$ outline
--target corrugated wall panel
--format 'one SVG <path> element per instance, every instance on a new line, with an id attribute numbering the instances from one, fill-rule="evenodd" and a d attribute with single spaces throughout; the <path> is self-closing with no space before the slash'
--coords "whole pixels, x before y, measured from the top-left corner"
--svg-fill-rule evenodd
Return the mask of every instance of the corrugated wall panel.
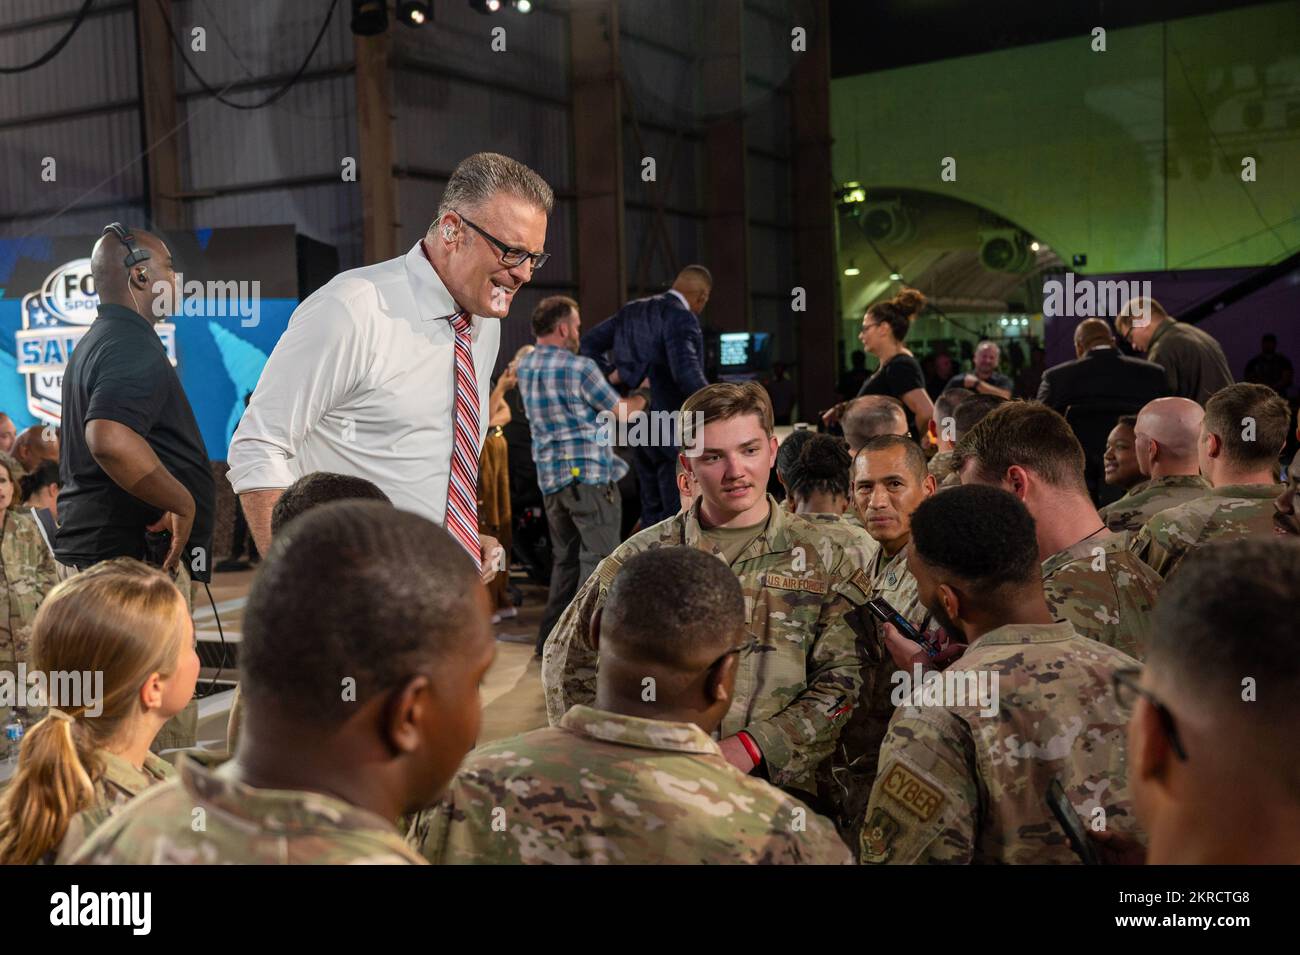
<path id="1" fill-rule="evenodd" d="M 134 104 L 137 97 L 134 22 L 130 9 L 90 14 L 57 57 L 39 68 L 0 79 L 0 235 L 65 234 L 95 230 L 115 214 L 137 216 L 143 184 L 140 127 Z M 0 34 L 0 63 L 17 66 L 45 52 L 68 30 L 71 20 Z M 77 9 L 79 3 L 63 1 L 6 4 L 0 27 Z M 80 116 L 43 121 L 39 117 L 74 110 L 86 111 Z M 46 156 L 54 160 L 55 181 L 42 180 Z M 60 210 L 71 206 L 88 207 L 81 212 Z"/>
<path id="2" fill-rule="evenodd" d="M 238 112 L 206 96 L 187 100 L 181 118 L 189 120 L 182 131 L 188 163 L 187 188 L 192 191 L 313 175 L 341 177 L 343 157 L 356 157 L 355 82 L 351 76 L 300 82 L 284 98 L 266 109 Z"/>
<path id="3" fill-rule="evenodd" d="M 291 74 L 298 69 L 316 37 L 331 2 L 326 0 L 173 0 L 172 22 L 186 50 L 187 59 L 208 84 L 219 89 L 232 82 Z M 340 0 L 322 42 L 307 67 L 309 72 L 353 63 L 353 41 L 349 26 L 350 4 Z M 238 102 L 256 102 L 270 91 L 270 87 L 228 92 L 227 96 Z M 178 90 L 189 92 L 202 88 L 190 73 L 178 62 Z M 196 27 L 204 28 L 206 51 L 194 52 L 192 30 Z"/>
<path id="4" fill-rule="evenodd" d="M 528 101 L 526 97 L 513 92 L 477 85 L 460 79 L 400 71 L 395 79 L 395 108 L 398 118 L 396 164 L 449 173 L 461 159 L 477 151 L 488 150 L 504 153 L 532 167 L 556 189 L 568 190 L 571 182 L 571 126 L 567 107 Z"/>
<path id="5" fill-rule="evenodd" d="M 110 103 L 136 100 L 138 93 L 136 77 L 134 20 L 130 10 L 99 16 L 89 16 L 60 53 L 51 61 L 36 69 L 0 77 L 0 123 Z M 0 64 L 15 66 L 31 61 L 51 47 L 67 30 L 70 23 L 62 22 L 13 33 L 0 33 Z"/>
<path id="6" fill-rule="evenodd" d="M 567 18 L 539 3 L 530 15 L 519 15 L 507 10 L 493 16 L 484 16 L 470 9 L 467 3 L 435 3 L 433 24 L 420 29 L 390 27 L 394 53 L 434 67 L 479 79 L 486 86 L 513 86 L 555 99 L 568 99 Z M 493 50 L 494 29 L 504 29 L 504 50 Z"/>

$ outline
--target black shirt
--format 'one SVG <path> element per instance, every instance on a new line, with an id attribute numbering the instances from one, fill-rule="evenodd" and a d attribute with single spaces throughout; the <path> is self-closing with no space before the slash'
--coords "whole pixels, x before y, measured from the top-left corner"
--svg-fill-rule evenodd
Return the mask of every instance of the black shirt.
<path id="1" fill-rule="evenodd" d="M 194 521 L 185 561 L 194 579 L 209 581 L 214 528 L 215 486 L 206 449 L 190 404 L 154 326 L 133 310 L 115 305 L 101 305 L 96 319 L 74 349 L 63 375 L 59 510 L 60 522 L 54 549 L 60 562 L 81 567 L 118 556 L 144 558 L 145 527 L 159 519 L 163 512 L 119 488 L 92 457 L 85 438 L 86 422 L 97 419 L 110 420 L 130 427 L 145 439 L 166 469 L 191 493 L 195 504 Z"/>
<path id="2" fill-rule="evenodd" d="M 924 373 L 919 363 L 913 356 L 900 352 L 876 370 L 862 386 L 857 397 L 879 394 L 890 396 L 902 401 L 904 395 L 916 389 L 924 389 L 925 383 Z M 917 435 L 917 426 L 912 410 L 904 405 L 909 429 L 913 436 Z"/>

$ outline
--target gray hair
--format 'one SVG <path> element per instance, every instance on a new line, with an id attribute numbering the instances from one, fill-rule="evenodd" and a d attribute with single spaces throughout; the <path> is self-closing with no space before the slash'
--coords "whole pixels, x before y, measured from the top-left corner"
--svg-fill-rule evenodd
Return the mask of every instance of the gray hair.
<path id="1" fill-rule="evenodd" d="M 491 152 L 478 152 L 461 161 L 448 181 L 439 204 L 436 219 L 430 226 L 430 232 L 448 211 L 478 209 L 497 192 L 506 192 L 531 203 L 549 215 L 554 203 L 554 192 L 541 176 L 525 165 L 507 156 Z"/>

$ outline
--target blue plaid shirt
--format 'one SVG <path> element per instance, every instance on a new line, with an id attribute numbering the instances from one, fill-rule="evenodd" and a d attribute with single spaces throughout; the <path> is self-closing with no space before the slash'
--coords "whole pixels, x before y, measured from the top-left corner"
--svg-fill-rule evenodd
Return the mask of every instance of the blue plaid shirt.
<path id="1" fill-rule="evenodd" d="M 628 465 L 615 454 L 612 440 L 597 442 L 601 423 L 596 417 L 603 411 L 615 412 L 619 398 L 594 361 L 554 345 L 539 345 L 517 363 L 518 385 L 530 426 L 539 484 L 544 494 L 554 494 L 575 482 L 596 485 L 617 481 L 627 473 Z M 612 420 L 605 430 L 615 437 Z"/>

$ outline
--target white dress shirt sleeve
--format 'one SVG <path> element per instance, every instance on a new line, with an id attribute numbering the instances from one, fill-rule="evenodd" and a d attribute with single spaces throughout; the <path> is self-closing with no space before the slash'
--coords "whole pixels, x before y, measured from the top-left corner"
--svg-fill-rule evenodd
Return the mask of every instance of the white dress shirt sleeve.
<path id="1" fill-rule="evenodd" d="M 249 404 L 232 439 L 228 456 L 230 482 L 237 495 L 253 490 L 286 488 L 300 476 L 290 463 L 313 428 L 359 386 L 364 374 L 360 325 L 354 310 L 372 307 L 363 300 L 343 302 L 334 294 L 324 295 L 318 292 L 299 305 L 268 359 Z"/>

